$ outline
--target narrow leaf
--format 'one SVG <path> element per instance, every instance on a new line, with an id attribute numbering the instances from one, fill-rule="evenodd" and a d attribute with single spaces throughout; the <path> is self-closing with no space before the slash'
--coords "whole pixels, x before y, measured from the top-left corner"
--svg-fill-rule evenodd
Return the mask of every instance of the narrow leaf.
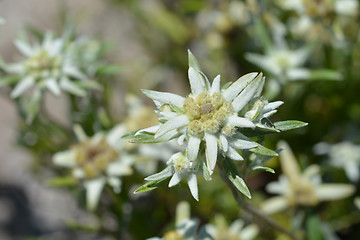
<path id="1" fill-rule="evenodd" d="M 188 55 L 189 67 L 191 67 L 195 69 L 196 71 L 201 72 L 201 70 L 199 64 L 197 60 L 190 50 L 188 50 Z"/>
<path id="2" fill-rule="evenodd" d="M 261 155 L 268 156 L 278 156 L 278 153 L 261 145 L 258 145 L 260 146 L 250 149 L 251 152 Z"/>
<path id="3" fill-rule="evenodd" d="M 166 178 L 159 180 L 155 180 L 148 182 L 137 189 L 135 190 L 134 194 L 147 192 L 153 190 L 157 188 L 164 183 L 167 178 Z"/>
<path id="4" fill-rule="evenodd" d="M 47 181 L 47 184 L 54 187 L 62 187 L 73 186 L 77 184 L 77 180 L 74 178 L 70 176 L 65 176 L 67 177 L 61 177 L 53 178 Z"/>
<path id="5" fill-rule="evenodd" d="M 281 131 L 286 131 L 299 128 L 304 127 L 308 125 L 309 124 L 301 121 L 293 120 L 289 120 L 287 121 L 283 121 L 275 122 L 274 124 L 275 128 Z"/>
<path id="6" fill-rule="evenodd" d="M 241 178 L 237 168 L 236 167 L 233 162 L 229 159 L 225 159 L 223 162 L 223 166 L 226 173 L 229 179 L 238 190 L 243 194 L 250 199 L 251 199 L 251 194 L 244 180 Z"/>
<path id="7" fill-rule="evenodd" d="M 251 169 L 253 170 L 257 170 L 266 171 L 271 173 L 275 173 L 274 169 L 267 167 L 260 166 L 256 166 Z"/>

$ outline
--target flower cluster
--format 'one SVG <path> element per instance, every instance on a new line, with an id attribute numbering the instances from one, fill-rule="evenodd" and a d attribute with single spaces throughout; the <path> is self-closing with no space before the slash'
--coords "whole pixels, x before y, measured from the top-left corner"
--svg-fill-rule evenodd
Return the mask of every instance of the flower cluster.
<path id="1" fill-rule="evenodd" d="M 2 81 L 1 85 L 11 85 L 15 84 L 11 92 L 11 97 L 15 99 L 20 97 L 29 90 L 33 89 L 30 99 L 25 97 L 24 108 L 28 118 L 30 123 L 38 111 L 39 105 L 45 90 L 50 91 L 53 95 L 58 96 L 64 91 L 82 97 L 86 96 L 89 89 L 101 89 L 101 86 L 91 78 L 94 77 L 87 71 L 83 71 L 82 66 L 91 66 L 94 59 L 86 58 L 84 52 L 92 52 L 90 42 L 78 41 L 71 41 L 66 33 L 61 37 L 57 37 L 48 31 L 43 37 L 43 41 L 32 44 L 25 35 L 18 38 L 15 42 L 17 49 L 24 55 L 24 59 L 19 62 L 4 65 L 3 68 L 7 76 Z"/>
<path id="2" fill-rule="evenodd" d="M 71 169 L 71 175 L 78 181 L 82 182 L 86 190 L 87 197 L 86 197 L 88 209 L 92 210 L 96 208 L 104 186 L 107 182 L 112 187 L 115 192 L 120 192 L 121 188 L 121 181 L 120 176 L 128 175 L 132 174 L 132 170 L 131 166 L 132 162 L 131 158 L 127 156 L 125 151 L 123 151 L 126 143 L 121 137 L 126 131 L 125 126 L 121 125 L 116 126 L 106 134 L 102 132 L 97 133 L 92 138 L 87 137 L 80 126 L 76 125 L 74 129 L 77 137 L 80 142 L 67 151 L 56 153 L 53 157 L 54 164 L 59 166 L 66 167 Z"/>
<path id="3" fill-rule="evenodd" d="M 164 142 L 176 138 L 180 145 L 186 144 L 186 150 L 173 155 L 167 163 L 168 167 L 160 173 L 147 177 L 146 180 L 153 181 L 158 181 L 172 176 L 168 187 L 176 185 L 186 176 L 193 197 L 198 201 L 197 174 L 201 174 L 209 181 L 217 162 L 220 158 L 227 162 L 245 160 L 239 150 L 256 152 L 261 155 L 269 155 L 262 153 L 258 149 L 267 149 L 245 135 L 246 130 L 251 131 L 261 130 L 272 132 L 280 132 L 272 122 L 267 118 L 276 112 L 276 108 L 284 102 L 269 102 L 260 95 L 263 88 L 265 79 L 262 73 L 248 73 L 225 87 L 221 87 L 220 76 L 216 77 L 211 84 L 205 75 L 201 71 L 197 61 L 189 50 L 189 68 L 188 73 L 191 91 L 187 98 L 171 93 L 143 90 L 144 94 L 153 100 L 159 110 L 155 111 L 159 117 L 159 125 L 139 130 L 134 136 L 133 142 Z M 235 181 L 240 181 L 244 191 L 248 192 L 245 184 L 240 176 L 236 176 Z M 227 170 L 235 171 L 232 164 Z M 305 123 L 299 123 L 294 127 L 303 126 Z M 278 154 L 269 150 L 274 157 Z M 202 159 L 205 151 L 205 161 Z"/>
<path id="4" fill-rule="evenodd" d="M 307 168 L 301 173 L 300 168 L 288 144 L 282 141 L 278 145 L 279 148 L 283 149 L 280 153 L 281 166 L 284 174 L 279 177 L 279 181 L 269 183 L 267 186 L 267 191 L 271 193 L 281 195 L 269 199 L 264 202 L 262 206 L 262 209 L 269 214 L 277 212 L 293 206 L 315 206 L 320 202 L 341 199 L 350 196 L 354 193 L 355 189 L 353 185 L 349 184 L 323 184 L 319 173 L 320 169 L 318 165 L 312 165 Z"/>

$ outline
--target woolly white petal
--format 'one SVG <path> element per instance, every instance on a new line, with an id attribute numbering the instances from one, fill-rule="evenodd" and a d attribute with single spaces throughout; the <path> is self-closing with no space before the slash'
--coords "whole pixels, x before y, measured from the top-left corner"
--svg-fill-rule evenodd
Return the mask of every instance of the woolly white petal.
<path id="1" fill-rule="evenodd" d="M 178 172 L 175 172 L 170 181 L 168 186 L 171 187 L 175 186 L 176 185 L 182 180 L 184 176 Z"/>
<path id="2" fill-rule="evenodd" d="M 323 184 L 315 188 L 315 193 L 319 201 L 335 200 L 345 198 L 351 196 L 355 191 L 355 189 L 353 185 L 347 184 Z"/>
<path id="3" fill-rule="evenodd" d="M 197 178 L 196 174 L 192 173 L 188 175 L 187 182 L 192 195 L 198 202 L 199 200 L 198 191 Z"/>
<path id="4" fill-rule="evenodd" d="M 274 68 L 275 67 L 272 59 L 265 55 L 256 54 L 252 53 L 246 53 L 245 56 L 246 60 L 264 69 L 269 72 L 273 73 L 277 73 L 279 71 L 275 71 Z"/>
<path id="5" fill-rule="evenodd" d="M 231 84 L 231 86 L 224 91 L 223 94 L 222 94 L 226 101 L 232 101 L 251 81 L 253 81 L 258 74 L 259 73 L 253 72 L 255 73 L 250 73 L 243 76 L 238 79 L 238 80 Z"/>
<path id="6" fill-rule="evenodd" d="M 265 80 L 262 73 L 260 73 L 254 80 L 250 82 L 240 94 L 232 101 L 232 105 L 234 109 L 234 112 L 238 112 L 249 103 L 249 102 L 259 90 L 263 85 L 263 83 Z"/>
<path id="7" fill-rule="evenodd" d="M 261 205 L 261 209 L 266 213 L 268 214 L 272 214 L 283 210 L 287 208 L 289 205 L 289 204 L 286 198 L 282 196 L 276 196 L 278 197 L 274 197 L 267 200 Z"/>
<path id="8" fill-rule="evenodd" d="M 133 171 L 132 170 L 128 165 L 121 161 L 115 161 L 117 162 L 113 162 L 108 165 L 106 171 L 107 175 L 114 176 L 119 176 L 128 175 L 132 174 Z"/>
<path id="9" fill-rule="evenodd" d="M 73 126 L 73 130 L 75 134 L 77 139 L 81 142 L 87 140 L 88 138 L 88 137 L 81 126 L 77 124 Z"/>
<path id="10" fill-rule="evenodd" d="M 17 47 L 19 51 L 27 57 L 31 57 L 34 53 L 34 51 L 28 44 L 23 41 L 19 40 L 15 40 L 15 43 L 14 43 L 16 47 Z"/>
<path id="11" fill-rule="evenodd" d="M 280 106 L 285 102 L 282 101 L 274 101 L 276 102 L 272 102 L 268 103 L 265 107 L 264 105 L 263 111 L 265 112 L 268 112 L 274 110 Z"/>
<path id="12" fill-rule="evenodd" d="M 189 66 L 188 75 L 191 88 L 191 92 L 196 96 L 201 93 L 205 91 L 205 85 L 204 80 L 200 73 L 193 68 Z"/>
<path id="13" fill-rule="evenodd" d="M 90 210 L 95 210 L 96 206 L 97 207 L 101 194 L 102 190 L 104 186 L 105 182 L 104 178 L 97 178 L 99 179 L 89 180 L 84 182 L 84 184 L 86 191 L 86 196 L 87 208 Z"/>
<path id="14" fill-rule="evenodd" d="M 169 102 L 170 102 L 176 106 L 182 108 L 184 103 L 185 99 L 184 97 L 174 94 L 170 93 L 162 92 L 155 91 L 142 89 L 141 91 L 148 97 L 152 99 L 161 103 L 161 105 L 165 104 L 169 104 Z"/>
<path id="15" fill-rule="evenodd" d="M 226 156 L 234 160 L 239 161 L 243 160 L 243 157 L 233 148 L 229 146 L 228 150 L 226 155 L 228 155 Z"/>
<path id="16" fill-rule="evenodd" d="M 278 149 L 284 149 L 280 152 L 279 156 L 283 172 L 291 182 L 291 179 L 301 177 L 300 174 L 301 174 L 299 166 L 296 159 L 289 146 L 285 141 L 280 141 L 277 146 Z"/>
<path id="17" fill-rule="evenodd" d="M 46 86 L 55 96 L 59 96 L 61 93 L 60 87 L 59 86 L 57 82 L 54 78 L 48 78 L 50 79 L 46 79 L 45 82 Z"/>
<path id="18" fill-rule="evenodd" d="M 65 151 L 57 153 L 53 156 L 53 160 L 54 164 L 59 166 L 71 168 L 75 166 L 76 164 L 76 154 L 75 152 L 71 150 L 66 150 L 68 151 Z"/>
<path id="19" fill-rule="evenodd" d="M 201 140 L 200 138 L 192 136 L 191 135 L 188 142 L 187 151 L 187 157 L 190 161 L 194 161 L 197 158 L 200 144 Z"/>
<path id="20" fill-rule="evenodd" d="M 360 177 L 359 168 L 356 162 L 352 161 L 349 161 L 345 163 L 344 168 L 345 171 L 347 176 L 350 180 L 354 182 L 358 181 L 359 177 Z"/>
<path id="21" fill-rule="evenodd" d="M 33 86 L 35 82 L 33 78 L 29 76 L 21 80 L 15 87 L 11 93 L 11 97 L 13 98 L 17 98 L 18 97 L 31 87 Z"/>
<path id="22" fill-rule="evenodd" d="M 161 126 L 158 131 L 155 135 L 155 138 L 159 137 L 172 130 L 182 127 L 186 125 L 190 122 L 187 116 L 185 115 L 180 115 L 176 117 L 172 119 L 171 119 Z"/>
<path id="23" fill-rule="evenodd" d="M 220 75 L 218 75 L 214 78 L 210 91 L 210 95 L 214 94 L 215 93 L 219 93 L 220 91 Z"/>
<path id="24" fill-rule="evenodd" d="M 126 142 L 124 139 L 120 138 L 127 132 L 126 127 L 125 125 L 120 124 L 111 129 L 111 131 L 107 134 L 106 139 L 110 146 L 111 146 L 115 148 L 119 146 L 119 145 L 121 146 Z"/>
<path id="25" fill-rule="evenodd" d="M 63 77 L 60 81 L 60 87 L 66 91 L 75 95 L 83 97 L 86 95 L 86 91 L 81 88 L 74 83 L 72 81 L 65 77 Z"/>
<path id="26" fill-rule="evenodd" d="M 255 126 L 253 122 L 246 118 L 235 116 L 237 115 L 233 115 L 229 117 L 228 116 L 227 123 L 228 125 L 244 128 L 255 128 Z"/>
<path id="27" fill-rule="evenodd" d="M 183 145 L 186 138 L 186 135 L 184 134 L 182 135 L 177 139 L 177 143 L 181 146 Z"/>
<path id="28" fill-rule="evenodd" d="M 68 75 L 75 78 L 80 79 L 85 79 L 87 78 L 86 75 L 83 74 L 80 70 L 73 66 L 67 65 L 65 67 L 64 65 L 63 71 Z"/>
<path id="29" fill-rule="evenodd" d="M 159 130 L 160 126 L 161 125 L 156 125 L 154 126 L 153 126 L 139 130 L 140 131 L 136 132 L 135 136 L 136 136 L 142 133 L 143 132 L 147 132 L 154 133 L 154 134 Z"/>
<path id="30" fill-rule="evenodd" d="M 219 140 L 220 138 L 221 146 L 222 150 L 226 153 L 228 151 L 229 145 L 227 139 L 224 135 L 220 134 Z"/>
<path id="31" fill-rule="evenodd" d="M 251 224 L 247 226 L 241 231 L 240 235 L 240 239 L 243 240 L 250 240 L 254 239 L 259 232 L 259 229 L 255 224 Z"/>
<path id="32" fill-rule="evenodd" d="M 122 182 L 121 179 L 120 179 L 116 177 L 108 177 L 107 180 L 108 184 L 112 187 L 115 193 L 120 193 L 121 189 Z"/>
<path id="33" fill-rule="evenodd" d="M 207 166 L 211 175 L 213 172 L 216 164 L 217 158 L 217 139 L 214 135 L 206 133 L 205 133 L 206 149 L 206 154 Z"/>
<path id="34" fill-rule="evenodd" d="M 248 149 L 253 148 L 258 146 L 258 144 L 250 139 L 235 139 L 230 142 L 230 145 L 237 149 Z"/>

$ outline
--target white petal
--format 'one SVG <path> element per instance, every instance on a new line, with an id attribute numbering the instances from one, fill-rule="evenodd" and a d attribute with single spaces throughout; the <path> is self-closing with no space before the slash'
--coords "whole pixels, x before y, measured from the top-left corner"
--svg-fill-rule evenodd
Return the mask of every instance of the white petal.
<path id="1" fill-rule="evenodd" d="M 347 160 L 349 161 L 345 163 L 344 169 L 348 178 L 353 182 L 357 182 L 359 178 L 359 168 L 356 162 L 352 161 L 351 162 L 348 158 Z"/>
<path id="2" fill-rule="evenodd" d="M 121 146 L 126 142 L 125 140 L 121 138 L 126 132 L 126 126 L 122 124 L 120 124 L 111 129 L 111 131 L 107 134 L 106 139 L 110 146 L 115 147 L 121 145 Z"/>
<path id="3" fill-rule="evenodd" d="M 177 143 L 181 146 L 183 145 L 186 138 L 186 135 L 184 134 L 182 135 L 177 139 Z"/>
<path id="4" fill-rule="evenodd" d="M 261 205 L 261 209 L 266 213 L 268 214 L 272 214 L 283 210 L 287 208 L 289 205 L 289 204 L 286 198 L 281 196 L 276 196 L 278 197 L 274 197 L 267 200 Z"/>
<path id="5" fill-rule="evenodd" d="M 280 141 L 277 146 L 278 149 L 282 149 L 282 150 L 279 155 L 280 160 L 282 169 L 284 173 L 291 182 L 292 179 L 296 179 L 301 176 L 299 175 L 301 174 L 299 166 L 296 159 L 289 146 L 285 141 Z"/>
<path id="6" fill-rule="evenodd" d="M 240 239 L 243 240 L 251 240 L 255 238 L 259 232 L 259 228 L 254 224 L 250 224 L 243 229 L 240 234 Z"/>
<path id="7" fill-rule="evenodd" d="M 190 84 L 191 88 L 191 92 L 196 96 L 201 93 L 205 91 L 205 85 L 204 80 L 200 73 L 191 67 L 189 67 L 188 74 Z"/>
<path id="8" fill-rule="evenodd" d="M 120 160 L 120 161 L 113 162 L 108 165 L 106 171 L 107 175 L 112 176 L 119 176 L 128 175 L 132 174 L 133 171 L 131 167 L 127 166 L 129 165 L 127 164 Z"/>
<path id="9" fill-rule="evenodd" d="M 54 78 L 50 78 L 45 80 L 45 83 L 47 87 L 55 96 L 59 96 L 61 93 L 60 87 L 59 86 L 57 82 Z"/>
<path id="10" fill-rule="evenodd" d="M 276 102 L 272 102 L 268 103 L 265 107 L 264 105 L 263 111 L 265 112 L 268 112 L 274 110 L 280 106 L 285 102 L 282 101 L 274 101 Z"/>
<path id="11" fill-rule="evenodd" d="M 253 81 L 258 74 L 259 73 L 253 72 L 255 73 L 250 73 L 245 75 L 241 77 L 233 83 L 232 83 L 230 87 L 225 90 L 222 94 L 226 101 L 232 101 L 251 81 Z"/>
<path id="12" fill-rule="evenodd" d="M 234 109 L 233 111 L 236 112 L 238 112 L 249 103 L 249 102 L 259 90 L 263 84 L 263 83 L 265 80 L 262 73 L 260 73 L 254 80 L 250 82 L 240 94 L 232 101 L 232 105 Z"/>
<path id="13" fill-rule="evenodd" d="M 136 136 L 142 133 L 142 132 L 146 132 L 155 133 L 159 130 L 160 126 L 161 125 L 157 125 L 153 126 L 139 130 L 140 131 L 136 132 L 135 136 Z"/>
<path id="14" fill-rule="evenodd" d="M 34 51 L 28 44 L 23 41 L 19 40 L 15 40 L 15 44 L 16 46 L 22 54 L 23 54 L 27 57 L 31 57 L 33 55 Z"/>
<path id="15" fill-rule="evenodd" d="M 256 54 L 252 53 L 246 53 L 245 55 L 245 59 L 250 62 L 260 67 L 265 70 L 274 74 L 278 72 L 279 71 L 274 70 L 275 65 L 272 59 L 265 55 Z"/>
<path id="16" fill-rule="evenodd" d="M 178 173 L 180 172 L 175 172 L 170 181 L 168 186 L 171 187 L 172 187 L 176 185 L 182 180 L 184 176 L 181 174 Z"/>
<path id="17" fill-rule="evenodd" d="M 86 96 L 86 91 L 81 88 L 78 86 L 73 82 L 72 81 L 65 77 L 63 77 L 60 81 L 60 87 L 66 91 L 75 95 L 83 97 Z"/>
<path id="18" fill-rule="evenodd" d="M 277 194 L 282 195 L 286 192 L 289 187 L 289 182 L 285 176 L 284 175 L 280 175 L 279 180 L 275 182 L 270 182 L 270 183 L 266 185 L 266 191 L 273 194 Z"/>
<path id="19" fill-rule="evenodd" d="M 217 158 L 217 139 L 214 135 L 206 133 L 204 139 L 205 137 L 206 145 L 206 154 L 207 166 L 211 175 L 213 172 L 216 164 Z"/>
<path id="20" fill-rule="evenodd" d="M 54 164 L 60 166 L 64 167 L 68 167 L 70 168 L 75 166 L 76 164 L 76 154 L 75 152 L 71 150 L 66 150 L 68 151 L 65 151 L 57 153 L 53 156 L 53 160 Z"/>
<path id="21" fill-rule="evenodd" d="M 121 189 L 122 182 L 119 178 L 115 177 L 108 177 L 107 180 L 108 184 L 112 187 L 114 192 L 116 193 L 120 193 Z"/>
<path id="22" fill-rule="evenodd" d="M 220 75 L 218 75 L 214 78 L 210 91 L 210 95 L 212 95 L 214 93 L 219 93 L 220 91 Z"/>
<path id="23" fill-rule="evenodd" d="M 189 174 L 187 180 L 188 185 L 192 195 L 198 202 L 199 200 L 198 191 L 197 178 L 196 174 L 192 173 L 193 174 Z"/>
<path id="24" fill-rule="evenodd" d="M 155 138 L 159 137 L 172 130 L 182 127 L 186 125 L 190 122 L 187 116 L 185 115 L 179 115 L 179 116 L 172 119 L 171 119 L 161 126 L 155 135 Z"/>
<path id="25" fill-rule="evenodd" d="M 277 112 L 277 110 L 273 110 L 268 112 L 263 114 L 263 117 L 269 117 Z"/>
<path id="26" fill-rule="evenodd" d="M 31 77 L 26 77 L 20 81 L 15 87 L 12 91 L 11 93 L 11 97 L 13 98 L 17 98 L 18 97 L 31 87 L 33 86 L 35 82 L 33 78 Z"/>
<path id="27" fill-rule="evenodd" d="M 75 124 L 77 125 L 74 125 L 73 130 L 75 134 L 77 139 L 81 142 L 82 142 L 88 139 L 88 137 L 81 126 L 79 124 Z"/>
<path id="28" fill-rule="evenodd" d="M 236 232 L 236 234 L 240 233 L 243 228 L 244 224 L 244 221 L 240 219 L 235 220 L 230 226 L 229 229 L 230 232 L 235 234 Z"/>
<path id="29" fill-rule="evenodd" d="M 226 153 L 228 151 L 228 147 L 229 147 L 227 139 L 224 135 L 220 134 L 220 135 L 219 139 L 220 137 L 221 146 L 222 150 Z"/>
<path id="30" fill-rule="evenodd" d="M 63 70 L 66 74 L 72 77 L 79 79 L 87 79 L 86 75 L 83 74 L 80 70 L 73 66 L 67 65 L 66 65 Z"/>
<path id="31" fill-rule="evenodd" d="M 170 101 L 173 105 L 174 105 L 180 108 L 182 108 L 185 100 L 185 98 L 181 96 L 174 94 L 170 93 L 162 92 L 155 91 L 142 89 L 141 91 L 148 97 L 152 99 L 161 103 L 161 105 L 165 104 L 169 104 Z"/>
<path id="32" fill-rule="evenodd" d="M 235 116 L 237 115 L 233 115 L 229 117 L 228 116 L 227 123 L 229 125 L 244 128 L 255 128 L 255 126 L 253 122 L 246 118 Z"/>
<path id="33" fill-rule="evenodd" d="M 233 148 L 229 146 L 228 150 L 226 155 L 228 155 L 226 156 L 234 160 L 239 161 L 243 160 L 243 157 Z"/>
<path id="34" fill-rule="evenodd" d="M 171 176 L 175 173 L 174 171 L 174 167 L 170 165 L 164 169 L 160 172 L 149 176 L 144 179 L 148 181 L 159 180 L 170 177 Z"/>
<path id="35" fill-rule="evenodd" d="M 47 50 L 49 53 L 49 55 L 54 57 L 57 56 L 60 52 L 63 46 L 63 41 L 61 39 L 57 39 L 57 40 L 52 41 Z"/>
<path id="36" fill-rule="evenodd" d="M 86 196 L 87 208 L 90 210 L 95 210 L 98 204 L 105 181 L 103 178 L 97 178 L 99 179 L 89 180 L 85 182 L 84 181 L 84 185 L 86 190 Z"/>
<path id="37" fill-rule="evenodd" d="M 294 69 L 289 69 L 287 72 L 287 77 L 288 79 L 293 81 L 307 79 L 310 77 L 310 71 L 308 69 L 302 68 L 292 68 Z"/>
<path id="38" fill-rule="evenodd" d="M 188 143 L 187 150 L 187 157 L 190 161 L 194 161 L 197 158 L 200 145 L 201 139 L 193 136 L 190 136 Z"/>
<path id="39" fill-rule="evenodd" d="M 252 140 L 250 139 L 243 139 L 237 138 L 235 139 L 230 141 L 230 145 L 237 149 L 248 149 L 253 148 L 258 146 L 258 144 Z"/>
<path id="40" fill-rule="evenodd" d="M 353 185 L 347 184 L 323 184 L 315 188 L 315 193 L 319 201 L 323 201 L 334 200 L 345 198 L 350 196 L 355 192 L 355 188 Z"/>

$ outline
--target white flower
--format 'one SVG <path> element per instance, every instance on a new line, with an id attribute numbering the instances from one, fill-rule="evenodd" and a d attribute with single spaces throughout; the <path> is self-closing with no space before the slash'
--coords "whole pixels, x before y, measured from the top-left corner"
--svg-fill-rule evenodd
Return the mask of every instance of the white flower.
<path id="1" fill-rule="evenodd" d="M 197 178 L 197 174 L 200 173 L 200 168 L 201 166 L 199 161 L 190 161 L 184 154 L 179 152 L 172 155 L 167 163 L 168 167 L 159 173 L 150 176 L 144 179 L 150 181 L 163 179 L 172 176 L 169 183 L 169 187 L 175 186 L 185 177 L 187 177 L 187 182 L 192 195 L 197 201 L 199 200 L 198 191 Z"/>
<path id="2" fill-rule="evenodd" d="M 165 233 L 163 237 L 154 237 L 146 239 L 148 240 L 212 240 L 213 238 L 208 234 L 204 228 L 200 229 L 198 234 L 199 220 L 192 217 L 190 220 L 190 205 L 186 202 L 181 202 L 177 205 L 176 212 L 176 220 L 175 224 L 176 228 L 175 230 L 171 230 Z"/>
<path id="3" fill-rule="evenodd" d="M 54 164 L 64 167 L 71 168 L 73 177 L 82 182 L 86 190 L 87 209 L 94 210 L 97 206 L 103 187 L 107 183 L 112 187 L 115 192 L 120 192 L 121 188 L 121 183 L 120 176 L 129 175 L 133 172 L 130 166 L 132 163 L 132 159 L 128 156 L 124 154 L 123 148 L 126 142 L 121 138 L 127 130 L 122 124 L 115 127 L 108 133 L 99 132 L 90 138 L 86 136 L 81 127 L 77 125 L 74 129 L 78 139 L 80 142 L 67 151 L 56 153 L 53 157 Z"/>
<path id="4" fill-rule="evenodd" d="M 358 15 L 359 6 L 359 2 L 356 0 L 335 0 L 335 10 L 336 14 L 344 16 L 350 16 L 354 17 Z"/>
<path id="5" fill-rule="evenodd" d="M 155 133 L 155 139 L 160 138 L 165 141 L 178 136 L 179 143 L 187 141 L 186 155 L 190 162 L 193 162 L 198 156 L 201 143 L 205 144 L 206 160 L 207 166 L 211 175 L 214 170 L 218 154 L 220 151 L 229 158 L 235 160 L 243 160 L 242 156 L 235 149 L 250 149 L 258 146 L 258 144 L 240 133 L 237 129 L 246 128 L 255 128 L 256 126 L 254 122 L 243 115 L 255 99 L 259 98 L 263 87 L 265 78 L 262 73 L 250 73 L 240 78 L 225 89 L 220 89 L 220 76 L 217 76 L 211 84 L 203 73 L 199 69 L 197 64 L 192 66 L 191 63 L 188 72 L 191 89 L 191 93 L 185 98 L 175 94 L 148 90 L 143 90 L 144 94 L 153 99 L 159 110 L 158 111 L 160 125 L 155 126 L 139 131 L 138 134 L 145 131 Z M 194 58 L 189 51 L 189 59 Z"/>
<path id="6" fill-rule="evenodd" d="M 263 203 L 262 208 L 266 213 L 271 214 L 285 209 L 290 206 L 297 206 L 302 205 L 309 206 L 313 206 L 322 201 L 327 201 L 345 198 L 353 194 L 355 190 L 354 186 L 347 184 L 323 184 L 321 181 L 321 177 L 319 174 L 320 168 L 316 165 L 312 165 L 307 168 L 301 173 L 300 168 L 293 154 L 288 145 L 284 142 L 279 142 L 278 147 L 283 149 L 280 153 L 280 160 L 282 169 L 284 175 L 279 176 L 279 181 L 269 183 L 266 188 L 268 192 L 281 195 L 268 199 Z"/>
<path id="7" fill-rule="evenodd" d="M 205 226 L 206 232 L 207 232 L 212 236 L 214 240 L 220 240 L 224 239 L 231 240 L 251 240 L 255 238 L 259 232 L 259 228 L 254 224 L 251 224 L 244 227 L 245 224 L 243 220 L 239 219 L 235 221 L 229 226 L 227 225 L 226 221 L 223 216 L 219 215 L 215 216 L 215 224 L 208 224 Z"/>
<path id="8" fill-rule="evenodd" d="M 6 21 L 4 21 L 6 20 L 0 17 L 0 24 L 5 24 Z"/>
<path id="9" fill-rule="evenodd" d="M 345 141 L 333 145 L 322 142 L 315 145 L 314 149 L 315 153 L 320 154 L 328 154 L 331 165 L 344 169 L 347 176 L 351 181 L 355 182 L 359 180 L 360 174 L 360 145 L 356 145 L 351 142 Z"/>

